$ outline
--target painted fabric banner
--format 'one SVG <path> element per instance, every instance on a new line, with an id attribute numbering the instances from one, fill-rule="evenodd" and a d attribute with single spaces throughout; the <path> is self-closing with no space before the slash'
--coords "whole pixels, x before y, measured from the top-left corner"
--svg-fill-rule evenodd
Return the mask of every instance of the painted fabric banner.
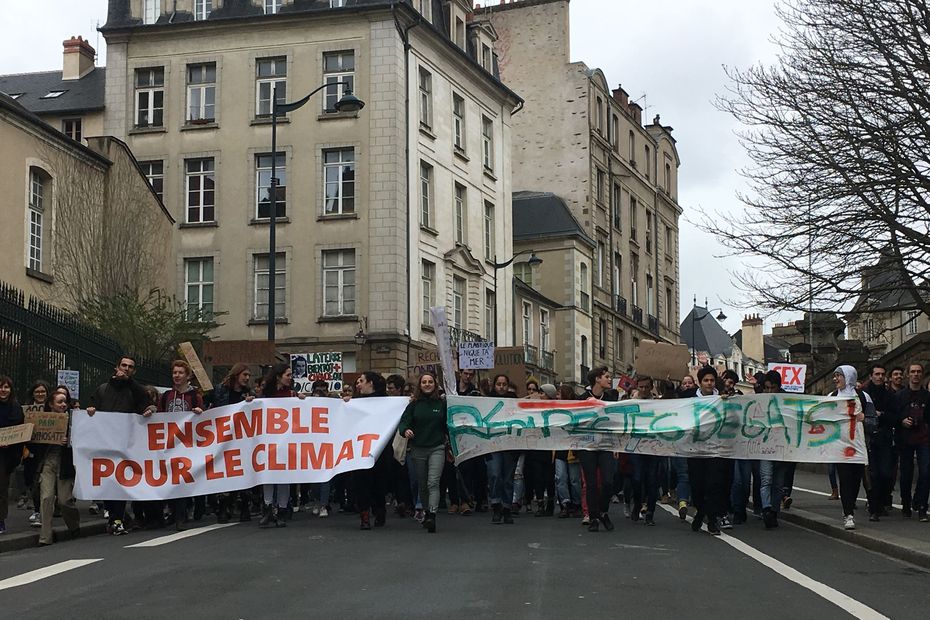
<path id="1" fill-rule="evenodd" d="M 599 450 L 667 456 L 702 457 L 833 463 L 867 463 L 867 456 L 862 425 L 854 419 L 861 406 L 858 400 L 790 394 L 757 394 L 748 396 L 608 402 L 591 399 L 584 401 L 552 401 L 448 396 L 447 421 L 453 451 L 457 463 L 476 456 L 504 450 Z"/>
<path id="2" fill-rule="evenodd" d="M 100 412 L 90 418 L 85 411 L 75 411 L 72 420 L 72 443 L 77 476 L 74 493 L 79 499 L 118 500 L 148 500 L 178 498 L 251 488 L 259 484 L 326 482 L 339 473 L 371 467 L 386 445 L 390 444 L 402 414 L 410 399 L 404 397 L 355 398 L 347 403 L 339 399 L 313 398 L 276 398 L 215 408 L 200 414 L 155 414 L 147 418 L 135 414 Z"/>

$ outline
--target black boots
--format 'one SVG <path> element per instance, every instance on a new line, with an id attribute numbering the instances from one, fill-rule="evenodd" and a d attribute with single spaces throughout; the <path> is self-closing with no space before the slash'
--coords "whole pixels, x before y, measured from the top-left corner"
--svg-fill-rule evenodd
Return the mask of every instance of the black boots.
<path id="1" fill-rule="evenodd" d="M 262 516 L 259 522 L 259 527 L 264 528 L 275 527 L 277 520 L 274 513 L 274 509 L 271 505 L 263 504 L 262 509 Z"/>
<path id="2" fill-rule="evenodd" d="M 423 524 L 423 526 L 427 531 L 429 533 L 436 533 L 436 513 L 432 511 L 427 511 Z"/>

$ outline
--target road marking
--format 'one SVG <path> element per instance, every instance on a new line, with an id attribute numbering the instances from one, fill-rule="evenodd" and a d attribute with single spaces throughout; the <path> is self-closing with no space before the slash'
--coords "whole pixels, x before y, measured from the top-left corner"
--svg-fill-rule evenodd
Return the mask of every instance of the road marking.
<path id="1" fill-rule="evenodd" d="M 795 486 L 791 488 L 796 491 L 800 491 L 821 496 L 831 497 L 831 493 L 828 493 L 800 487 Z M 899 510 L 903 509 L 903 506 L 898 504 L 892 504 L 892 507 Z M 857 497 L 857 501 L 865 503 L 868 499 L 866 498 Z"/>
<path id="2" fill-rule="evenodd" d="M 866 620 L 890 620 L 886 616 L 858 601 L 827 585 L 813 579 L 795 569 L 728 534 L 722 533 L 717 538 L 747 556 L 753 559 L 792 582 L 807 589 L 842 609 L 855 618 Z M 662 504 L 662 508 L 677 518 L 678 510 Z M 694 520 L 690 516 L 686 518 L 689 523 Z M 701 529 L 706 531 L 706 525 Z"/>
<path id="3" fill-rule="evenodd" d="M 125 546 L 125 548 L 143 548 L 160 546 L 216 530 L 238 525 L 238 523 L 230 523 L 228 524 L 219 524 L 191 529 L 173 534 L 156 538 L 143 542 Z"/>
<path id="4" fill-rule="evenodd" d="M 49 577 L 94 563 L 102 561 L 103 557 L 98 559 L 70 560 L 32 571 L 0 581 L 0 590 L 26 585 Z"/>

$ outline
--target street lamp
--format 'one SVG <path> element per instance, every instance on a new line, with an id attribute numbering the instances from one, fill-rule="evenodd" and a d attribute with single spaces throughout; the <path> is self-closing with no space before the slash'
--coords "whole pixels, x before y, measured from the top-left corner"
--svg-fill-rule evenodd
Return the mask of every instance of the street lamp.
<path id="1" fill-rule="evenodd" d="M 501 345 L 499 340 L 497 314 L 497 305 L 498 271 L 512 264 L 517 257 L 529 253 L 531 254 L 528 263 L 531 268 L 541 264 L 543 260 L 537 256 L 535 250 L 523 250 L 513 255 L 508 261 L 501 263 L 496 262 L 497 258 L 495 254 L 495 262 L 493 263 L 494 271 L 494 299 L 495 303 L 494 312 L 494 338 L 496 347 Z"/>
<path id="2" fill-rule="evenodd" d="M 272 145 L 270 189 L 269 247 L 268 306 L 267 328 L 269 341 L 275 341 L 275 296 L 276 274 L 276 193 L 278 182 L 276 177 L 277 117 L 300 108 L 306 104 L 314 94 L 327 87 L 341 85 L 345 87 L 343 95 L 334 105 L 336 112 L 358 112 L 365 106 L 364 102 L 353 94 L 351 89 L 352 83 L 345 81 L 337 81 L 323 84 L 298 101 L 287 103 L 279 103 L 276 94 L 276 86 L 273 90 L 272 97 Z"/>
<path id="3" fill-rule="evenodd" d="M 715 319 L 718 321 L 723 321 L 727 318 L 720 307 L 710 310 L 706 310 L 704 314 L 698 318 L 697 316 L 696 295 L 695 295 L 693 300 L 692 321 L 691 332 L 692 330 L 692 338 L 691 342 L 692 350 L 692 366 L 697 366 L 696 345 L 696 323 L 708 317 L 714 312 L 719 312 Z M 707 306 L 707 302 L 705 299 L 705 307 Z"/>

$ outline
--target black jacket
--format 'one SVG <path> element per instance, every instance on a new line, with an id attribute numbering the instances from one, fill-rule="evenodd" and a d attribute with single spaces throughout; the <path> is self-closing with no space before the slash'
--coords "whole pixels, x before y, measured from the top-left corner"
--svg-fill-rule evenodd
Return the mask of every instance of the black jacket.
<path id="1" fill-rule="evenodd" d="M 118 412 L 142 414 L 146 408 L 153 404 L 149 396 L 141 385 L 133 379 L 121 380 L 111 378 L 108 382 L 99 386 L 92 397 L 89 405 L 100 411 L 109 412 Z"/>
<path id="2" fill-rule="evenodd" d="M 22 407 L 11 399 L 6 402 L 0 402 L 0 428 L 14 426 L 24 423 L 24 416 Z M 2 459 L 8 473 L 18 465 L 23 453 L 23 444 L 15 444 L 13 445 L 0 447 L 0 459 Z"/>

